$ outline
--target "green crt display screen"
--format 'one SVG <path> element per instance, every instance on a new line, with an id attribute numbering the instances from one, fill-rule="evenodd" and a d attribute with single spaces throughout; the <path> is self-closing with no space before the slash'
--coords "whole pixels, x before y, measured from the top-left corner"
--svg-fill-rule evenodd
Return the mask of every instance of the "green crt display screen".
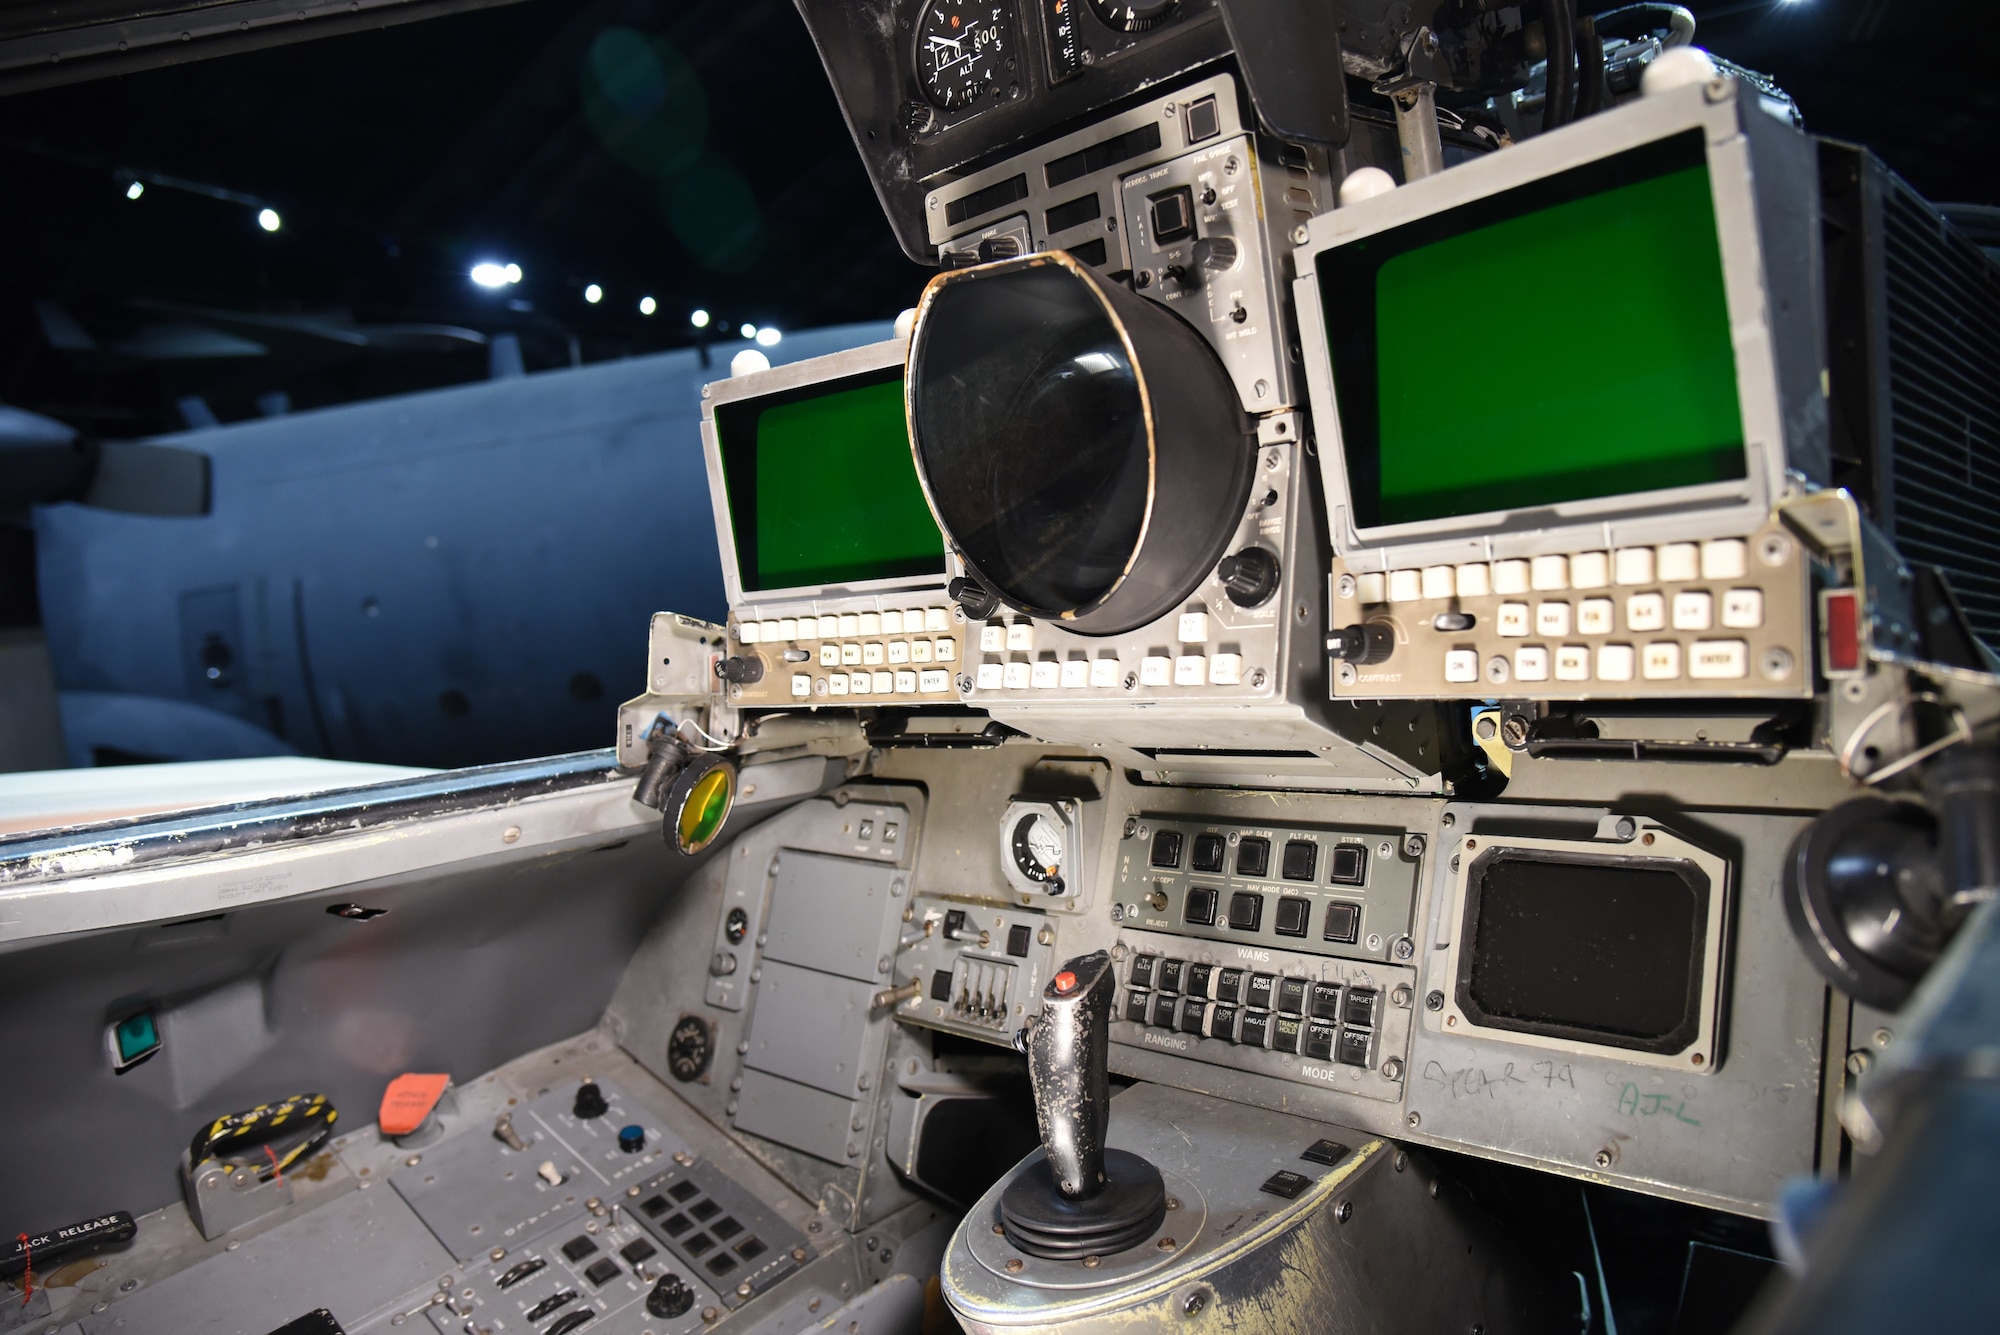
<path id="1" fill-rule="evenodd" d="M 717 406 L 715 417 L 742 589 L 748 592 L 944 573 L 944 540 L 921 492 L 908 439 L 901 370 L 889 368 L 831 383 Z"/>
<path id="2" fill-rule="evenodd" d="M 1689 131 L 1322 252 L 1316 257 L 1355 525 L 1363 529 L 1744 479 L 1747 462 L 1721 256 L 1702 135 Z"/>

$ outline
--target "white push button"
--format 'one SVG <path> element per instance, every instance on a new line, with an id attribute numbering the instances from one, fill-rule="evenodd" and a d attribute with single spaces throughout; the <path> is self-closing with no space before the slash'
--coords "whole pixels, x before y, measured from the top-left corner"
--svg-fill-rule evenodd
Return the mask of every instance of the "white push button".
<path id="1" fill-rule="evenodd" d="M 902 612 L 903 618 L 904 634 L 915 634 L 924 629 L 925 614 L 923 609 L 907 608 Z"/>
<path id="2" fill-rule="evenodd" d="M 1184 655 L 1176 658 L 1174 665 L 1174 683 L 1179 686 L 1199 686 L 1205 684 L 1207 663 L 1203 655 Z"/>
<path id="3" fill-rule="evenodd" d="M 1241 655 L 1232 653 L 1218 653 L 1210 657 L 1209 675 L 1210 683 L 1220 685 L 1237 685 L 1241 679 Z"/>
<path id="4" fill-rule="evenodd" d="M 1497 632 L 1502 637 L 1524 637 L 1530 633 L 1530 609 L 1527 603 L 1507 602 L 1499 605 L 1497 616 Z"/>
<path id="5" fill-rule="evenodd" d="M 864 612 L 859 615 L 859 633 L 863 635 L 873 635 L 882 633 L 881 616 L 876 612 Z"/>
<path id="6" fill-rule="evenodd" d="M 1707 591 L 1696 590 L 1677 593 L 1673 600 L 1673 625 L 1676 630 L 1707 630 L 1712 623 L 1712 596 Z"/>
<path id="7" fill-rule="evenodd" d="M 872 693 L 872 674 L 868 672 L 855 672 L 847 674 L 851 694 L 862 695 Z"/>
<path id="8" fill-rule="evenodd" d="M 1178 625 L 1178 639 L 1183 644 L 1200 644 L 1206 641 L 1208 634 L 1208 616 L 1200 611 L 1180 614 Z"/>
<path id="9" fill-rule="evenodd" d="M 1748 648 L 1746 641 L 1736 640 L 1696 641 L 1689 649 L 1688 675 L 1693 679 L 1704 680 L 1739 679 L 1747 676 Z"/>
<path id="10" fill-rule="evenodd" d="M 837 623 L 838 633 L 843 636 L 853 636 L 860 633 L 860 619 L 858 615 L 853 613 L 838 614 Z"/>
<path id="11" fill-rule="evenodd" d="M 862 661 L 862 650 L 859 644 L 851 642 L 840 644 L 840 662 L 844 665 L 859 665 Z"/>
<path id="12" fill-rule="evenodd" d="M 818 619 L 812 615 L 798 618 L 795 639 L 802 641 L 812 641 L 819 639 L 818 626 Z"/>
<path id="13" fill-rule="evenodd" d="M 1369 572 L 1356 575 L 1356 597 L 1362 604 L 1375 605 L 1384 602 L 1386 595 L 1386 578 L 1382 572 Z"/>
<path id="14" fill-rule="evenodd" d="M 1572 587 L 1579 589 L 1592 589 L 1604 587 L 1610 583 L 1610 567 L 1608 554 L 1604 552 L 1585 552 L 1573 555 L 1570 559 L 1570 575 Z"/>
<path id="15" fill-rule="evenodd" d="M 885 655 L 883 643 L 876 641 L 871 641 L 861 646 L 863 663 L 869 665 L 879 665 L 885 661 Z"/>
<path id="16" fill-rule="evenodd" d="M 819 663 L 823 666 L 838 666 L 841 661 L 841 646 L 835 643 L 824 642 L 820 645 L 819 654 Z"/>
<path id="17" fill-rule="evenodd" d="M 829 692 L 831 696 L 843 697 L 849 694 L 849 681 L 846 673 L 835 673 L 828 678 Z"/>
<path id="18" fill-rule="evenodd" d="M 893 686 L 897 693 L 909 694 L 917 692 L 917 673 L 906 669 L 893 672 Z"/>
<path id="19" fill-rule="evenodd" d="M 1171 684 L 1173 673 L 1173 663 L 1169 657 L 1158 655 L 1148 655 L 1142 659 L 1140 671 L 1140 684 L 1148 686 L 1165 686 Z"/>
<path id="20" fill-rule="evenodd" d="M 1032 622 L 1015 622 L 1008 625 L 1006 631 L 1006 647 L 1010 650 L 1030 650 L 1033 646 Z"/>
<path id="21" fill-rule="evenodd" d="M 1607 598 L 1584 599 L 1578 606 L 1577 625 L 1579 634 L 1609 634 L 1614 629 L 1614 602 Z"/>
<path id="22" fill-rule="evenodd" d="M 1655 563 L 1652 548 L 1620 548 L 1614 555 L 1614 575 L 1616 583 L 1623 585 L 1633 585 L 1651 583 L 1654 578 Z"/>
<path id="23" fill-rule="evenodd" d="M 1569 681 L 1587 681 L 1590 676 L 1590 651 L 1587 646 L 1575 645 L 1558 646 L 1555 655 L 1555 675 L 1558 680 Z"/>
<path id="24" fill-rule="evenodd" d="M 1658 551 L 1658 577 L 1663 582 L 1676 582 L 1689 581 L 1699 577 L 1699 553 L 1695 543 L 1676 543 L 1661 546 Z"/>
<path id="25" fill-rule="evenodd" d="M 1082 688 L 1088 686 L 1089 672 L 1089 661 L 1082 658 L 1070 658 L 1061 664 L 1061 685 L 1065 688 Z"/>
<path id="26" fill-rule="evenodd" d="M 1523 646 L 1514 652 L 1514 672 L 1516 677 L 1523 681 L 1546 681 L 1549 675 L 1549 658 L 1547 648 L 1540 646 Z"/>
<path id="27" fill-rule="evenodd" d="M 759 631 L 761 640 L 765 643 L 774 643 L 780 639 L 780 621 L 773 619 L 759 621 Z"/>
<path id="28" fill-rule="evenodd" d="M 983 652 L 991 653 L 1004 651 L 1006 647 L 1006 627 L 995 622 L 982 625 L 980 632 L 980 647 Z"/>
<path id="29" fill-rule="evenodd" d="M 910 642 L 910 662 L 917 664 L 933 662 L 932 642 L 926 638 Z"/>
<path id="30" fill-rule="evenodd" d="M 1680 677 L 1681 647 L 1677 642 L 1656 642 L 1646 645 L 1642 666 L 1643 674 L 1648 680 L 1671 680 Z"/>
<path id="31" fill-rule="evenodd" d="M 1536 608 L 1536 630 L 1538 634 L 1549 636 L 1560 636 L 1569 634 L 1571 622 L 1571 605 L 1561 600 L 1539 603 Z"/>
<path id="32" fill-rule="evenodd" d="M 1455 649 L 1446 652 L 1444 668 L 1446 681 L 1452 683 L 1473 683 L 1479 679 L 1479 659 L 1476 651 L 1468 649 Z"/>
<path id="33" fill-rule="evenodd" d="M 882 633 L 891 635 L 903 633 L 904 623 L 903 613 L 899 610 L 890 610 L 882 613 Z"/>
<path id="34" fill-rule="evenodd" d="M 1003 685 L 1006 690 L 1024 690 L 1030 687 L 1032 679 L 1032 667 L 1027 661 L 1008 661 L 1004 666 Z"/>
<path id="35" fill-rule="evenodd" d="M 950 673 L 942 669 L 927 669 L 919 672 L 919 692 L 929 694 L 941 693 L 950 690 Z"/>
<path id="36" fill-rule="evenodd" d="M 1738 629 L 1752 629 L 1761 626 L 1763 619 L 1763 592 L 1754 588 L 1731 589 L 1724 593 L 1721 617 L 1723 627 Z"/>
<path id="37" fill-rule="evenodd" d="M 1565 555 L 1543 555 L 1532 558 L 1531 569 L 1531 582 L 1535 591 L 1560 591 L 1569 587 L 1569 561 Z"/>
<path id="38" fill-rule="evenodd" d="M 956 641 L 950 638 L 939 638 L 935 643 L 935 657 L 937 662 L 950 662 L 956 660 Z"/>
<path id="39" fill-rule="evenodd" d="M 1426 566 L 1422 572 L 1422 587 L 1423 597 L 1428 600 L 1448 599 L 1454 596 L 1456 582 L 1454 568 L 1448 565 Z"/>
<path id="40" fill-rule="evenodd" d="M 799 624 L 797 618 L 781 618 L 779 622 L 779 640 L 784 641 L 793 641 L 797 639 Z"/>
<path id="41" fill-rule="evenodd" d="M 1701 547 L 1701 577 L 1708 580 L 1727 580 L 1744 578 L 1747 568 L 1747 545 L 1743 539 L 1723 539 L 1703 543 Z"/>
<path id="42" fill-rule="evenodd" d="M 1055 689 L 1061 684 L 1061 665 L 1059 661 L 1051 659 L 1035 661 L 1032 666 L 1031 679 L 1032 686 L 1037 689 Z"/>
<path id="43" fill-rule="evenodd" d="M 1419 600 L 1422 596 L 1422 577 L 1420 571 L 1413 569 L 1391 571 L 1388 575 L 1388 600 L 1393 603 Z"/>
<path id="44" fill-rule="evenodd" d="M 1522 560 L 1505 560 L 1494 563 L 1492 567 L 1492 586 L 1495 593 L 1503 595 L 1521 594 L 1529 591 L 1529 563 Z"/>
<path id="45" fill-rule="evenodd" d="M 791 695 L 796 698 L 804 698 L 810 696 L 812 688 L 812 677 L 808 674 L 793 674 L 791 681 Z"/>
<path id="46" fill-rule="evenodd" d="M 1655 593 L 1633 595 L 1627 599 L 1626 623 L 1628 629 L 1637 632 L 1656 631 L 1665 628 L 1666 606 L 1663 595 Z"/>
<path id="47" fill-rule="evenodd" d="M 818 634 L 822 638 L 833 638 L 839 634 L 839 618 L 835 615 L 820 615 L 817 619 Z"/>
<path id="48" fill-rule="evenodd" d="M 1459 597 L 1485 597 L 1492 592 L 1490 567 L 1484 563 L 1473 563 L 1456 567 L 1456 590 Z"/>
<path id="49" fill-rule="evenodd" d="M 996 690 L 1003 688 L 1004 670 L 1000 663 L 983 663 L 977 668 L 976 685 L 980 690 Z"/>
<path id="50" fill-rule="evenodd" d="M 949 631 L 950 625 L 950 613 L 946 608 L 933 607 L 924 609 L 924 627 L 926 631 L 935 632 Z"/>
<path id="51" fill-rule="evenodd" d="M 910 662 L 910 647 L 909 642 L 901 640 L 889 641 L 886 647 L 887 653 L 887 661 L 892 664 L 901 664 Z"/>
<path id="52" fill-rule="evenodd" d="M 761 643 L 761 628 L 758 622 L 744 622 L 739 625 L 737 637 L 740 643 L 747 645 Z"/>
<path id="53" fill-rule="evenodd" d="M 1624 644 L 1607 644 L 1599 647 L 1597 654 L 1597 675 L 1600 680 L 1615 682 L 1624 682 L 1632 680 L 1634 674 L 1635 654 L 1632 646 Z"/>
<path id="54" fill-rule="evenodd" d="M 878 694 L 888 694 L 892 692 L 895 686 L 894 674 L 885 670 L 878 670 L 871 673 L 874 692 Z"/>
<path id="55" fill-rule="evenodd" d="M 1115 657 L 1099 657 L 1090 662 L 1090 685 L 1094 688 L 1106 688 L 1115 687 L 1119 681 L 1119 663 Z"/>

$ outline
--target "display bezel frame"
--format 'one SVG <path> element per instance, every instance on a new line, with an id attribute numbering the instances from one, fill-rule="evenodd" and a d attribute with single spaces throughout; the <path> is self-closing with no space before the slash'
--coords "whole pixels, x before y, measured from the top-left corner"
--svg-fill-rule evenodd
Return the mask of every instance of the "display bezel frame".
<path id="1" fill-rule="evenodd" d="M 718 407 L 785 395 L 889 370 L 904 374 L 909 339 L 901 337 L 705 384 L 702 393 L 700 432 L 728 607 L 743 621 L 762 619 L 745 610 L 884 592 L 943 591 L 953 571 L 953 556 L 941 529 L 939 535 L 940 568 L 937 573 L 752 590 L 743 587 L 716 418 Z"/>
<path id="2" fill-rule="evenodd" d="M 1648 821 L 1638 821 L 1630 841 L 1471 835 L 1452 849 L 1446 902 L 1441 919 L 1451 933 L 1441 978 L 1433 983 L 1445 996 L 1439 1020 L 1446 1035 L 1484 1039 L 1573 1054 L 1584 1054 L 1700 1075 L 1715 1072 L 1723 1062 L 1719 1041 L 1723 995 L 1722 976 L 1734 888 L 1730 862 Z M 1709 880 L 1709 898 L 1699 952 L 1701 975 L 1694 1033 L 1687 1043 L 1672 1050 L 1657 1052 L 1577 1037 L 1483 1023 L 1460 1003 L 1470 966 L 1470 950 L 1475 924 L 1468 920 L 1470 888 L 1475 872 L 1495 853 L 1549 854 L 1554 859 L 1625 865 L 1689 865 Z"/>
<path id="3" fill-rule="evenodd" d="M 1334 549 L 1353 566 L 1385 569 L 1748 533 L 1760 524 L 1786 487 L 1787 429 L 1784 392 L 1772 325 L 1776 319 L 1759 213 L 1759 181 L 1753 170 L 1753 146 L 1743 118 L 1766 114 L 1745 104 L 1725 81 L 1726 96 L 1706 84 L 1657 95 L 1312 219 L 1306 241 L 1295 252 L 1294 298 Z M 1745 474 L 1739 479 L 1393 524 L 1357 526 L 1316 262 L 1321 253 L 1692 130 L 1702 132 L 1716 219 L 1743 431 Z"/>

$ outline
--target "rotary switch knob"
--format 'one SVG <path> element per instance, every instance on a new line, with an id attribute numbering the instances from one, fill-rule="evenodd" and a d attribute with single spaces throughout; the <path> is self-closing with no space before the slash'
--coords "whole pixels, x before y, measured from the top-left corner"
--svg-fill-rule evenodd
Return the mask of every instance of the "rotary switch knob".
<path id="1" fill-rule="evenodd" d="M 1277 589 L 1280 577 L 1280 566 L 1276 557 L 1264 548 L 1252 546 L 1222 560 L 1217 567 L 1216 575 L 1229 599 L 1238 606 L 1248 608 L 1259 606 L 1270 599 Z"/>

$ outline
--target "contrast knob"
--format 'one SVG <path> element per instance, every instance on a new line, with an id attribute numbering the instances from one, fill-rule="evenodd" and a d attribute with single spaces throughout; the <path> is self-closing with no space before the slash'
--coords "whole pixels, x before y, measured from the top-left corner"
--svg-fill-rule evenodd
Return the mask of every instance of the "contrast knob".
<path id="1" fill-rule="evenodd" d="M 1270 599 L 1277 589 L 1280 577 L 1280 566 L 1276 557 L 1264 548 L 1252 546 L 1222 560 L 1217 567 L 1216 574 L 1230 600 L 1238 606 L 1248 608 L 1259 606 Z"/>
<path id="2" fill-rule="evenodd" d="M 1376 621 L 1336 629 L 1328 633 L 1326 646 L 1329 657 L 1359 666 L 1364 666 L 1385 661 L 1392 655 L 1394 648 L 1394 632 L 1390 626 Z"/>
<path id="3" fill-rule="evenodd" d="M 593 1081 L 586 1081 L 578 1087 L 573 1107 L 573 1114 L 580 1119 L 592 1119 L 603 1116 L 608 1110 L 608 1105 L 599 1086 Z"/>

